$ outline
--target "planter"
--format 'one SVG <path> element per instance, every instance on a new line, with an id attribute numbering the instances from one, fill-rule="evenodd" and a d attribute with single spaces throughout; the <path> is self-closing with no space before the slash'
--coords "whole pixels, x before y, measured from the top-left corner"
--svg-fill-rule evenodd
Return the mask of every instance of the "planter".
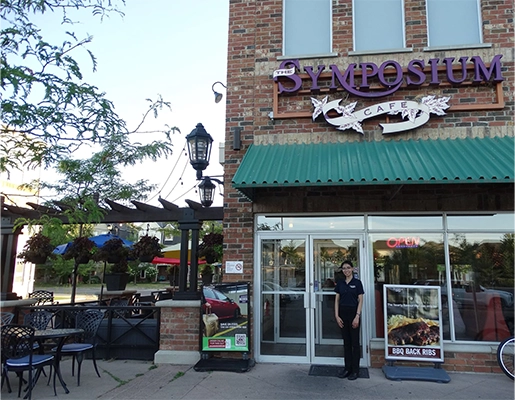
<path id="1" fill-rule="evenodd" d="M 31 258 L 26 260 L 34 264 L 43 264 L 46 262 L 47 258 L 46 256 L 33 256 L 35 257 L 29 257 Z"/>
<path id="2" fill-rule="evenodd" d="M 108 291 L 114 291 L 125 290 L 127 284 L 129 279 L 129 274 L 125 273 L 110 273 L 104 275 L 104 280 L 106 287 Z"/>
<path id="3" fill-rule="evenodd" d="M 75 262 L 78 264 L 86 264 L 90 261 L 90 257 L 86 256 L 75 257 Z"/>
<path id="4" fill-rule="evenodd" d="M 109 255 L 107 258 L 107 262 L 113 264 L 119 263 L 121 260 L 122 259 L 120 255 L 115 254 L 113 255 Z"/>
<path id="5" fill-rule="evenodd" d="M 150 255 L 140 255 L 139 258 L 140 261 L 143 262 L 152 262 L 152 261 L 154 258 L 154 256 Z"/>
<path id="6" fill-rule="evenodd" d="M 212 283 L 213 274 L 211 273 L 207 273 L 209 274 L 202 274 L 202 281 L 204 285 L 211 285 Z"/>

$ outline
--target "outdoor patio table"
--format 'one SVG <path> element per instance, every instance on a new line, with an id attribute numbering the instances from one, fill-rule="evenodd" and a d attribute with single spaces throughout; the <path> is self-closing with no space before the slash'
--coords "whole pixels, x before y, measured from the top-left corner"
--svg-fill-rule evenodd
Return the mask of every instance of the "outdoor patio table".
<path id="1" fill-rule="evenodd" d="M 84 331 L 83 329 L 71 328 L 66 329 L 56 329 L 36 330 L 34 336 L 37 341 L 42 343 L 47 340 L 51 340 L 55 342 L 57 346 L 55 354 L 54 377 L 53 383 L 54 389 L 54 394 L 57 395 L 55 383 L 55 377 L 57 376 L 61 384 L 64 389 L 67 395 L 69 391 L 62 377 L 60 366 L 61 351 L 66 339 L 73 336 L 82 334 Z M 44 346 L 40 346 L 41 350 Z"/>

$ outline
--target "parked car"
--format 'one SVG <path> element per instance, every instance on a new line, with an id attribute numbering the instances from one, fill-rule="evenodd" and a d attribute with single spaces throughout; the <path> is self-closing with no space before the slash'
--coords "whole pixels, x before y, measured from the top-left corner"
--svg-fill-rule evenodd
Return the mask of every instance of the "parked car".
<path id="1" fill-rule="evenodd" d="M 238 318 L 241 314 L 240 306 L 231 299 L 221 292 L 215 289 L 208 287 L 203 286 L 203 296 L 205 300 L 203 303 L 202 308 L 204 313 L 212 313 L 217 315 L 219 319 Z"/>
<path id="2" fill-rule="evenodd" d="M 452 281 L 452 288 L 453 300 L 461 307 L 465 307 L 470 308 L 474 306 L 474 300 L 478 306 L 487 306 L 492 294 L 493 295 L 498 295 L 501 301 L 502 308 L 510 308 L 514 306 L 514 294 L 507 291 L 496 289 L 490 289 L 486 288 L 481 285 L 476 285 L 474 290 L 474 285 L 469 283 L 465 284 Z M 447 293 L 447 286 L 445 282 L 440 282 L 437 280 L 426 280 L 414 282 L 418 285 L 431 285 L 435 286 L 440 285 L 441 289 L 441 294 L 446 297 Z"/>
<path id="3" fill-rule="evenodd" d="M 292 289 L 288 288 L 284 288 L 278 284 L 274 282 L 268 281 L 264 281 L 263 284 L 263 291 L 277 292 L 281 292 L 280 294 L 280 298 L 282 303 L 288 303 L 292 301 L 293 300 L 298 300 L 302 298 L 302 294 L 292 293 L 282 293 L 285 292 L 292 291 Z"/>

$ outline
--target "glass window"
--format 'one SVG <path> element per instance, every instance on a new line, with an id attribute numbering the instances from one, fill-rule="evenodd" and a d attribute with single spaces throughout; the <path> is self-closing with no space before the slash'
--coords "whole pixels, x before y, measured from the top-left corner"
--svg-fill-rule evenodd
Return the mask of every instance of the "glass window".
<path id="1" fill-rule="evenodd" d="M 332 17 L 332 12 L 331 0 L 284 0 L 284 26 L 283 55 L 291 56 L 298 55 L 327 54 L 331 52 L 332 25 L 331 21 Z"/>
<path id="2" fill-rule="evenodd" d="M 354 51 L 366 51 L 396 49 L 404 48 L 404 25 L 403 0 L 353 0 Z"/>
<path id="3" fill-rule="evenodd" d="M 388 284 L 411 285 L 437 285 L 441 287 L 442 307 L 446 306 L 446 275 L 445 258 L 443 234 L 430 234 L 426 233 L 410 234 L 401 235 L 379 234 L 370 235 L 373 251 L 376 315 L 376 337 L 384 337 L 383 285 Z M 448 314 L 443 312 L 443 325 L 444 339 L 450 339 L 450 324 Z"/>
<path id="4" fill-rule="evenodd" d="M 448 229 L 465 230 L 475 231 L 482 230 L 498 230 L 515 231 L 515 223 L 514 214 L 497 214 L 493 215 L 474 215 L 448 216 L 447 219 Z"/>
<path id="5" fill-rule="evenodd" d="M 477 0 L 427 0 L 428 45 L 432 47 L 445 46 L 478 44 L 482 42 L 480 27 L 481 27 L 479 1 Z"/>
<path id="6" fill-rule="evenodd" d="M 337 217 L 333 216 L 329 217 L 318 216 L 312 217 L 282 217 L 258 216 L 257 221 L 257 230 L 260 231 L 305 231 L 303 232 L 323 231 L 327 233 L 327 231 L 346 230 L 364 230 L 364 216 L 345 216 Z"/>
<path id="7" fill-rule="evenodd" d="M 449 234 L 449 250 L 450 256 L 452 293 L 454 307 L 458 310 L 459 319 L 454 319 L 457 340 L 500 341 L 513 334 L 514 320 L 514 234 L 491 234 L 468 233 L 466 234 Z"/>
<path id="8" fill-rule="evenodd" d="M 443 221 L 441 216 L 371 216 L 369 219 L 369 229 L 378 230 L 387 230 L 392 231 L 407 230 L 421 230 L 425 229 L 430 230 L 443 229 Z"/>

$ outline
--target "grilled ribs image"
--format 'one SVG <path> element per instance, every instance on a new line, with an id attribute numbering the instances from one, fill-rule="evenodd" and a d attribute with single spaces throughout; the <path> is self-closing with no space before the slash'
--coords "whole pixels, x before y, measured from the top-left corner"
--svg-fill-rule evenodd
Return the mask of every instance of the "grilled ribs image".
<path id="1" fill-rule="evenodd" d="M 439 330 L 438 326 L 429 327 L 427 323 L 422 321 L 409 324 L 392 330 L 388 335 L 389 343 L 396 345 L 405 345 L 410 344 L 419 346 L 423 346 L 433 344 L 439 341 Z"/>

